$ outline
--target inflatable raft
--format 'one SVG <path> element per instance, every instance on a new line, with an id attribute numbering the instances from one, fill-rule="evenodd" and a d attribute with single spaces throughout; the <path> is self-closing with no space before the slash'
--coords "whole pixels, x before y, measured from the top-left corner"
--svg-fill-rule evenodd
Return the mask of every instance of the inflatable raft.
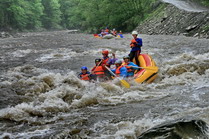
<path id="1" fill-rule="evenodd" d="M 93 34 L 95 38 L 108 39 L 113 39 L 111 38 L 120 39 L 125 37 L 121 34 L 117 34 L 119 35 L 115 36 L 111 34 L 104 35 L 102 38 L 99 34 Z"/>
<path id="2" fill-rule="evenodd" d="M 142 67 L 139 71 L 135 73 L 134 78 L 135 82 L 140 83 L 151 83 L 157 76 L 158 70 L 158 66 L 157 68 L 156 64 L 152 58 L 147 54 L 140 54 L 138 57 L 138 59 L 140 63 L 140 65 L 138 66 Z M 134 57 L 133 61 L 136 65 L 136 57 L 135 59 Z M 153 69 L 155 70 L 152 70 Z"/>
<path id="3" fill-rule="evenodd" d="M 105 35 L 101 38 L 104 39 L 109 39 L 114 38 L 116 37 L 111 34 L 106 34 L 108 35 Z"/>

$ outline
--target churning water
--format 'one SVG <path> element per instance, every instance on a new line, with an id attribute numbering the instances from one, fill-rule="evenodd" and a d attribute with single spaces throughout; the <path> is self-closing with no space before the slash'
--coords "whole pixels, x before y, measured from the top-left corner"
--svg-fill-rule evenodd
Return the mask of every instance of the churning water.
<path id="1" fill-rule="evenodd" d="M 192 38 L 181 36 L 168 36 L 158 35 L 154 36 L 138 35 L 143 38 L 144 46 L 143 44 L 142 53 L 147 53 L 152 56 L 160 70 L 157 78 L 152 84 L 140 84 L 130 81 L 131 87 L 130 89 L 123 88 L 117 80 L 106 82 L 88 82 L 79 80 L 77 76 L 81 66 L 87 66 L 91 69 L 94 65 L 94 59 L 101 56 L 101 51 L 107 49 L 115 53 L 119 59 L 130 52 L 129 43 L 132 35 L 127 34 L 124 39 L 113 39 L 107 40 L 94 38 L 93 35 L 77 34 L 70 34 L 66 31 L 55 32 L 31 33 L 23 34 L 18 38 L 9 38 L 0 40 L 0 74 L 0 109 L 0 138 L 62 138 L 129 139 L 141 138 L 145 139 L 164 138 L 174 139 L 181 138 L 187 139 L 208 138 L 208 133 L 207 126 L 209 122 L 209 40 L 203 39 Z"/>

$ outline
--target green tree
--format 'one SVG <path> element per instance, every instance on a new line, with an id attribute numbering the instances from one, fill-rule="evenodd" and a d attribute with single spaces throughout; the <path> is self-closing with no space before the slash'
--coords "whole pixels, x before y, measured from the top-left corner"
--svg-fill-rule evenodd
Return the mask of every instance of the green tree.
<path id="1" fill-rule="evenodd" d="M 139 23 L 145 19 L 150 11 L 152 11 L 152 4 L 157 0 L 89 0 L 91 1 L 83 0 L 0 0 L 0 28 L 11 27 L 15 29 L 23 30 L 27 29 L 38 29 L 42 27 L 48 29 L 59 29 L 63 28 L 74 29 L 80 29 L 84 31 L 90 32 L 94 32 L 108 26 L 110 28 L 122 29 L 124 31 L 129 31 L 135 28 Z"/>
<path id="2" fill-rule="evenodd" d="M 149 12 L 151 8 L 152 2 L 156 0 L 101 0 L 91 0 L 91 2 L 90 2 L 86 0 L 63 0 L 66 2 L 61 3 L 62 11 L 64 14 L 64 22 L 67 26 L 65 27 L 70 28 L 77 28 L 91 32 L 95 31 L 95 30 L 103 28 L 107 26 L 110 28 L 116 28 L 130 31 L 131 30 L 135 28 L 138 24 L 140 22 L 145 18 L 145 12 Z"/>
<path id="3" fill-rule="evenodd" d="M 26 13 L 28 21 L 27 22 L 27 27 L 25 28 L 30 29 L 37 29 L 41 28 L 42 24 L 41 21 L 41 17 L 43 14 L 44 7 L 43 6 L 41 2 L 41 0 L 29 0 L 31 1 L 27 1 L 27 8 Z"/>
<path id="4" fill-rule="evenodd" d="M 7 28 L 9 23 L 9 15 L 10 17 L 8 10 L 9 7 L 11 2 L 7 0 L 1 0 L 0 3 L 0 28 Z"/>
<path id="5" fill-rule="evenodd" d="M 45 28 L 48 29 L 59 29 L 61 28 L 60 24 L 61 22 L 61 16 L 60 5 L 59 0 L 42 0 L 42 3 L 44 7 L 44 13 L 42 17 L 42 22 Z"/>
<path id="6" fill-rule="evenodd" d="M 22 30 L 26 27 L 27 23 L 27 18 L 25 10 L 27 8 L 26 5 L 27 5 L 25 1 L 23 0 L 11 0 L 11 2 L 9 8 L 7 8 L 7 12 L 8 11 L 10 16 L 9 19 L 10 25 L 15 28 Z"/>

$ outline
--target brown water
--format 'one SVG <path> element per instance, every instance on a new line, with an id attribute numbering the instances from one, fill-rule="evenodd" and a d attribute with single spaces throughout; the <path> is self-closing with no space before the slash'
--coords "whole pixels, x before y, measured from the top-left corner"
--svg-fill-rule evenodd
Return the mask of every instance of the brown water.
<path id="1" fill-rule="evenodd" d="M 93 35 L 79 34 L 69 34 L 67 30 L 58 32 L 50 32 L 30 33 L 20 34 L 20 38 L 9 38 L 0 40 L 0 95 L 0 138 L 65 138 L 128 139 L 135 139 L 145 132 L 143 138 L 174 138 L 178 136 L 185 139 L 208 138 L 207 125 L 209 122 L 209 56 L 209 40 L 205 39 L 190 38 L 182 36 L 157 36 L 140 35 L 143 39 L 144 45 L 142 49 L 142 53 L 147 53 L 151 55 L 156 62 L 160 70 L 158 78 L 151 84 L 137 84 L 130 81 L 131 89 L 122 88 L 117 80 L 105 83 L 91 83 L 79 80 L 77 76 L 81 66 L 88 66 L 89 70 L 94 64 L 94 59 L 101 56 L 101 50 L 107 49 L 115 53 L 119 59 L 128 54 L 130 50 L 129 45 L 131 38 L 131 34 L 126 34 L 124 39 L 113 39 L 107 40 L 94 38 Z M 162 133 L 162 128 L 167 131 Z"/>

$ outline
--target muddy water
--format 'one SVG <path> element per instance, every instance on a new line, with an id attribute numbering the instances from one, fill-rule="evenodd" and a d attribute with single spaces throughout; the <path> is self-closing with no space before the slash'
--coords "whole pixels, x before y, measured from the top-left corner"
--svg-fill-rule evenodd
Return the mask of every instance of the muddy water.
<path id="1" fill-rule="evenodd" d="M 68 31 L 54 32 L 30 33 L 20 34 L 20 38 L 9 38 L 0 40 L 0 91 L 1 95 L 0 100 L 0 138 L 79 138 L 114 139 L 159 138 L 208 138 L 207 126 L 209 121 L 209 40 L 204 39 L 190 38 L 179 36 L 157 36 L 139 35 L 143 38 L 144 44 L 142 53 L 147 53 L 151 55 L 156 62 L 160 70 L 158 78 L 151 84 L 136 84 L 130 80 L 131 89 L 122 88 L 117 80 L 104 83 L 91 83 L 79 80 L 77 77 L 80 67 L 85 65 L 91 68 L 94 64 L 94 59 L 101 56 L 101 50 L 107 49 L 115 53 L 118 58 L 121 58 L 129 53 L 129 42 L 131 38 L 130 34 L 125 35 L 125 39 L 112 39 L 108 40 L 95 38 L 91 35 L 79 34 L 69 34 Z"/>

